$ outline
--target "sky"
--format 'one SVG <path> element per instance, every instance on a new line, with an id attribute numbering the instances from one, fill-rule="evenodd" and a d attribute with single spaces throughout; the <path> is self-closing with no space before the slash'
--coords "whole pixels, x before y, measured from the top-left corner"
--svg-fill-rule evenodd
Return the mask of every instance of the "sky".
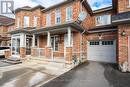
<path id="1" fill-rule="evenodd" d="M 45 7 L 48 7 L 61 2 L 65 0 L 11 0 L 9 1 L 14 1 L 14 9 L 25 6 L 29 6 L 33 7 L 40 4 L 41 5 Z M 89 3 L 92 9 L 95 10 L 106 7 L 110 6 L 112 3 L 112 1 L 110 0 L 88 0 Z M 5 15 L 8 16 L 13 17 L 13 15 Z M 0 0 L 1 2 L 2 0 Z M 0 13 L 1 15 L 1 11 Z M 3 0 L 4 1 L 6 0 Z M 8 1 L 10 0 L 7 0 Z"/>

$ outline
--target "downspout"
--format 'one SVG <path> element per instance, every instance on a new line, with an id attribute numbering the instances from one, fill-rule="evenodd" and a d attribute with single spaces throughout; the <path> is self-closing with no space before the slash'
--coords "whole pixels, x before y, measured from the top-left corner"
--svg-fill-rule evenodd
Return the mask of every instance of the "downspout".
<path id="1" fill-rule="evenodd" d="M 79 61 L 82 62 L 82 56 L 83 52 L 82 54 L 83 49 L 82 51 L 83 39 L 82 41 L 83 35 L 86 31 L 84 30 L 85 31 L 81 32 L 80 37 L 80 57 Z"/>

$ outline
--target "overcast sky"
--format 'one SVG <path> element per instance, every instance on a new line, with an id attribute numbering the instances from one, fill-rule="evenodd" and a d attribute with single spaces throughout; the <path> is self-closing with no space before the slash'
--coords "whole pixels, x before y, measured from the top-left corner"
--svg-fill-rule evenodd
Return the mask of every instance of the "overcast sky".
<path id="1" fill-rule="evenodd" d="M 45 7 L 48 7 L 61 2 L 65 0 L 13 0 L 14 2 L 14 9 L 25 6 L 29 6 L 33 7 L 40 4 L 41 5 Z M 88 0 L 89 3 L 93 10 L 95 10 L 109 6 L 113 3 L 112 2 L 111 0 Z M 10 0 L 6 0 L 8 1 Z"/>

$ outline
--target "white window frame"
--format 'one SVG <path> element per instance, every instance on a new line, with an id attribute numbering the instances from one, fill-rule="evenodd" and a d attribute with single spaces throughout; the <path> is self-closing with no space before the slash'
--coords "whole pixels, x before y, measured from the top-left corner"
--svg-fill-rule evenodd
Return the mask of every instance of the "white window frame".
<path id="1" fill-rule="evenodd" d="M 24 27 L 29 27 L 29 16 L 24 16 Z"/>
<path id="2" fill-rule="evenodd" d="M 73 8 L 74 7 L 70 6 L 66 8 L 66 22 L 69 22 L 73 20 Z M 68 14 L 68 11 L 71 10 L 71 16 L 70 18 L 70 14 Z"/>
<path id="3" fill-rule="evenodd" d="M 46 16 L 46 26 L 50 26 L 51 24 L 51 13 L 47 13 Z"/>
<path id="4" fill-rule="evenodd" d="M 56 9 L 55 12 L 55 24 L 61 24 L 61 10 L 60 9 Z M 60 21 L 57 21 L 58 18 L 60 18 Z"/>
<path id="5" fill-rule="evenodd" d="M 20 18 L 18 16 L 17 19 L 16 28 L 19 28 L 20 26 Z"/>
<path id="6" fill-rule="evenodd" d="M 109 13 L 108 15 L 104 15 L 96 16 L 95 20 L 96 24 L 96 26 L 106 25 L 111 24 L 111 15 Z M 99 23 L 98 25 L 98 20 L 97 20 L 99 17 Z M 105 18 L 107 19 L 104 19 Z"/>
<path id="7" fill-rule="evenodd" d="M 38 17 L 36 16 L 34 16 L 34 22 L 33 26 L 36 27 L 37 27 L 38 21 Z"/>
<path id="8" fill-rule="evenodd" d="M 128 0 L 129 6 L 127 7 L 130 7 L 130 0 Z"/>
<path id="9" fill-rule="evenodd" d="M 58 52 L 59 50 L 59 41 L 58 44 L 58 49 L 57 51 L 55 46 L 56 44 L 56 38 L 59 38 L 58 35 L 55 35 L 51 36 L 51 43 L 52 43 L 52 38 L 54 38 L 54 42 L 53 43 L 54 43 L 52 47 L 52 44 L 51 44 L 51 46 L 53 49 L 54 52 Z"/>

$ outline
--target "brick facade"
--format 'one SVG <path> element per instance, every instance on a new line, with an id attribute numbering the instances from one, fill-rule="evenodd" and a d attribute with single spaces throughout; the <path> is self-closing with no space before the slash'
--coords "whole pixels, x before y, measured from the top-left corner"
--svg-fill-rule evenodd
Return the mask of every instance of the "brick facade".
<path id="1" fill-rule="evenodd" d="M 100 32 L 100 29 L 99 30 L 97 29 L 99 32 L 91 33 L 83 33 L 83 35 L 80 34 L 83 32 L 75 31 L 72 32 L 73 36 L 73 46 L 71 47 L 67 47 L 66 50 L 66 60 L 70 62 L 71 60 L 72 62 L 72 56 L 76 54 L 77 58 L 79 58 L 82 56 L 87 57 L 87 42 L 92 40 L 116 40 L 117 44 L 116 43 L 117 49 L 117 63 L 128 61 L 128 37 L 130 33 L 129 32 L 130 25 L 118 25 L 120 26 L 116 26 L 117 31 L 111 31 L 113 30 L 106 32 Z M 29 16 L 30 20 L 29 25 L 29 27 L 33 27 L 34 20 L 33 17 L 36 16 L 38 17 L 38 20 L 36 29 L 44 28 L 56 25 L 55 22 L 55 11 L 56 9 L 60 9 L 61 11 L 61 24 L 65 24 L 66 22 L 66 8 L 70 6 L 74 7 L 73 8 L 73 22 L 76 21 L 77 21 L 81 6 L 80 0 L 76 0 L 71 3 L 64 4 L 57 7 L 51 8 L 47 10 L 45 9 L 40 9 L 40 8 L 30 11 L 26 11 L 22 10 L 16 13 L 15 29 L 17 28 L 16 26 L 17 22 L 17 18 L 20 18 L 20 28 L 23 29 L 24 25 L 23 27 L 24 16 Z M 96 19 L 95 21 L 96 16 L 104 15 L 106 14 L 115 15 L 117 14 L 116 10 L 119 12 L 117 13 L 120 13 L 130 11 L 130 8 L 128 2 L 130 0 L 118 0 L 118 4 L 117 9 L 115 10 L 111 9 L 111 10 L 104 11 L 91 15 L 84 6 L 82 10 L 86 11 L 87 15 L 86 19 L 84 20 L 80 26 L 85 27 L 83 28 L 87 31 L 92 31 L 92 29 L 96 29 L 97 27 L 101 27 L 102 28 L 104 26 L 96 26 Z M 51 32 L 51 36 L 56 35 L 58 35 L 60 39 L 58 43 L 58 51 L 54 52 L 53 53 L 53 57 L 56 58 L 63 58 L 65 53 L 63 52 L 65 51 L 64 46 L 64 34 L 67 34 L 67 32 L 61 32 L 63 33 L 55 32 L 55 31 L 53 32 Z M 37 47 L 34 48 L 44 48 L 44 51 L 45 57 L 50 58 L 51 58 L 52 54 L 52 49 L 51 47 L 47 47 L 47 33 L 45 34 L 39 33 L 41 34 L 37 34 L 39 39 L 38 42 L 39 43 Z M 46 26 L 46 16 L 49 12 L 51 15 L 51 24 L 50 26 Z M 21 57 L 25 57 L 26 53 L 26 52 L 25 48 L 21 48 L 20 51 L 20 53 Z M 36 55 L 36 51 L 32 48 L 31 53 L 32 57 L 34 55 Z M 124 30 L 126 32 L 126 36 L 121 36 L 121 34 Z M 106 29 L 104 28 L 104 30 L 108 30 Z M 54 32 L 57 34 L 53 34 Z M 114 25 L 109 24 L 112 26 Z M 109 29 L 113 29 L 113 26 L 112 28 Z M 80 52 L 83 51 L 82 53 Z"/>

